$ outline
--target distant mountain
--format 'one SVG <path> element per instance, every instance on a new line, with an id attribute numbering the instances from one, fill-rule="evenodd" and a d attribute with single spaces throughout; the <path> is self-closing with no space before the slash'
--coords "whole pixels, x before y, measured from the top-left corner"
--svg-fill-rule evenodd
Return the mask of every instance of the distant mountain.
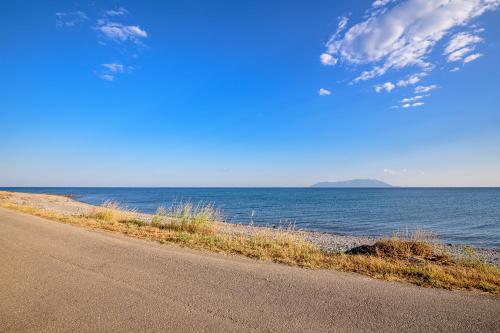
<path id="1" fill-rule="evenodd" d="M 334 188 L 385 188 L 392 187 L 392 185 L 386 183 L 378 180 L 372 179 L 354 179 L 350 180 L 333 182 L 320 182 L 313 185 L 311 187 Z"/>

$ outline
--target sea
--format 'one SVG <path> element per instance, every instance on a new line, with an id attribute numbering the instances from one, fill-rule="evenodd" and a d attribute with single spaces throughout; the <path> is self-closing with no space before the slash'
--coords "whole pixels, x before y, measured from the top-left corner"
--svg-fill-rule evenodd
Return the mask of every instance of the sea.
<path id="1" fill-rule="evenodd" d="M 1 190 L 25 192 L 63 194 L 70 195 L 76 200 L 95 205 L 100 205 L 110 199 L 125 207 L 131 208 L 146 213 L 154 213 L 158 207 L 189 202 L 196 204 L 211 204 L 220 210 L 225 220 L 230 223 L 249 224 L 275 227 L 293 225 L 298 229 L 362 236 L 390 236 L 395 232 L 409 230 L 425 230 L 433 233 L 444 242 L 456 244 L 469 244 L 477 247 L 500 248 L 500 188 L 144 188 L 66 187 L 62 188 L 50 187 L 21 188 L 3 187 Z"/>

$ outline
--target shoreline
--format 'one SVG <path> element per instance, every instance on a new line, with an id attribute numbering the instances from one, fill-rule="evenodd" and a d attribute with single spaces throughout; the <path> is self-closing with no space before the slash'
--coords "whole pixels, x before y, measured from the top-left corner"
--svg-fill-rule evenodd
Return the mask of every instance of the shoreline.
<path id="1" fill-rule="evenodd" d="M 331 202 L 334 208 L 329 208 L 331 200 L 336 200 L 334 195 L 325 197 L 326 203 L 315 199 L 311 203 L 287 205 L 288 194 L 283 195 L 270 193 L 265 199 L 273 200 L 268 203 L 254 196 L 261 192 L 228 192 L 196 191 L 192 192 L 183 190 L 226 189 L 226 187 L 22 187 L 13 188 L 0 187 L 0 191 L 39 193 L 67 196 L 81 202 L 98 206 L 109 200 L 117 203 L 124 208 L 133 207 L 146 214 L 155 214 L 157 207 L 164 205 L 168 206 L 186 203 L 210 205 L 223 213 L 223 222 L 239 225 L 256 225 L 268 228 L 286 228 L 289 224 L 300 230 L 320 234 L 324 233 L 340 236 L 349 236 L 370 239 L 390 237 L 394 233 L 402 234 L 407 230 L 436 232 L 441 242 L 454 247 L 469 246 L 480 249 L 500 249 L 500 244 L 495 236 L 498 232 L 494 217 L 497 210 L 492 197 L 497 192 L 478 192 L 477 200 L 483 203 L 478 207 L 466 205 L 462 208 L 457 207 L 456 201 L 464 199 L 462 192 L 457 192 L 457 197 L 452 200 L 452 204 L 446 204 L 435 213 L 421 205 L 431 198 L 426 195 L 409 195 L 418 202 L 406 205 L 403 198 L 402 206 L 395 205 L 401 200 L 390 199 L 395 209 L 387 206 L 382 202 L 371 199 L 365 202 L 364 195 L 355 195 L 352 199 L 361 200 L 361 204 L 338 204 Z M 269 187 L 268 189 L 287 189 L 288 187 Z M 263 189 L 259 187 L 248 187 L 248 189 Z M 168 189 L 179 189 L 183 191 L 169 191 Z M 290 192 L 300 198 L 300 193 Z M 239 189 L 239 187 L 227 187 L 227 189 Z M 315 188 L 303 187 L 308 191 Z M 155 191 L 164 188 L 168 191 Z M 136 194 L 135 189 L 141 189 Z M 486 197 L 479 196 L 486 193 Z M 299 188 L 289 187 L 294 190 Z"/>
<path id="2" fill-rule="evenodd" d="M 373 245 L 377 240 L 390 238 L 390 235 L 382 235 L 378 236 L 366 235 L 352 235 L 321 231 L 297 229 L 295 232 L 300 235 L 306 240 L 318 246 L 325 251 L 340 252 L 345 252 L 357 247 L 365 245 Z M 465 257 L 467 249 L 472 248 L 479 259 L 483 260 L 500 268 L 500 248 L 479 247 L 467 244 L 453 243 L 445 243 L 437 240 L 437 245 L 443 250 L 454 258 L 459 259 Z M 240 233 L 254 233 L 259 230 L 272 230 L 277 229 L 274 224 L 269 226 L 261 225 L 252 225 L 240 223 L 223 222 L 238 229 L 241 227 Z M 101 207 L 78 200 L 75 195 L 61 194 L 59 195 L 80 203 L 94 207 Z M 150 221 L 154 214 L 145 213 L 139 212 L 140 215 L 145 217 L 146 220 Z"/>
<path id="3" fill-rule="evenodd" d="M 61 214 L 79 215 L 77 214 L 85 215 L 102 207 L 93 205 L 77 200 L 73 195 L 61 194 L 14 192 L 0 191 L 0 196 L 2 192 L 11 194 L 17 198 L 18 203 L 29 203 L 40 208 L 54 211 Z M 377 240 L 390 238 L 390 235 L 378 237 L 374 236 L 358 236 L 318 231 L 300 230 L 293 230 L 292 233 L 296 234 L 327 252 L 343 253 L 357 247 L 365 245 L 373 245 Z M 437 249 L 446 253 L 455 259 L 460 259 L 466 257 L 466 253 L 472 248 L 477 258 L 500 268 L 500 249 L 476 247 L 466 244 L 455 244 L 445 243 L 438 241 L 434 243 L 431 239 L 431 243 L 435 244 Z M 223 222 L 224 232 L 235 235 L 241 235 L 250 236 L 258 233 L 264 231 L 272 233 L 281 231 L 280 229 L 266 226 L 239 224 L 228 222 Z M 154 216 L 154 214 L 143 213 L 137 212 L 137 215 L 145 222 L 150 223 Z M 59 197 L 59 201 L 54 199 Z"/>

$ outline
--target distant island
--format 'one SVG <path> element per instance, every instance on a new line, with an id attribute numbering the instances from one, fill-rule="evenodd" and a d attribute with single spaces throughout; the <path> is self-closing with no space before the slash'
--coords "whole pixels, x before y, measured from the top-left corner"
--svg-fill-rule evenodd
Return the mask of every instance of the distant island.
<path id="1" fill-rule="evenodd" d="M 392 187 L 392 185 L 386 183 L 375 179 L 354 179 L 350 180 L 331 182 L 319 182 L 311 186 L 311 187 L 334 188 L 385 188 Z"/>

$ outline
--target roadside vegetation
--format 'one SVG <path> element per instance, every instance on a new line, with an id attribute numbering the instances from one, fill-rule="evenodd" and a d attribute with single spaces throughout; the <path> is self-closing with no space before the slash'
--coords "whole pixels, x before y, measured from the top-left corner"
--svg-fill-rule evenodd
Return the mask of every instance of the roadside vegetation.
<path id="1" fill-rule="evenodd" d="M 428 234 L 419 232 L 396 234 L 386 239 L 382 239 L 373 244 L 352 249 L 345 253 L 328 252 L 307 241 L 291 228 L 281 229 L 255 228 L 249 233 L 238 233 L 224 223 L 220 213 L 212 205 L 195 205 L 188 203 L 159 208 L 154 216 L 140 214 L 136 211 L 124 208 L 113 202 L 107 202 L 101 207 L 96 207 L 87 214 L 75 215 L 62 214 L 31 205 L 29 202 L 16 202 L 10 199 L 9 192 L 0 192 L 0 206 L 64 223 L 121 233 L 133 237 L 165 243 L 173 243 L 185 247 L 221 253 L 242 255 L 261 260 L 268 260 L 287 265 L 315 269 L 325 269 L 355 272 L 380 279 L 410 282 L 421 286 L 454 289 L 479 290 L 500 296 L 500 269 L 477 258 L 472 248 L 460 259 L 453 259 L 433 241 L 429 243 Z"/>

